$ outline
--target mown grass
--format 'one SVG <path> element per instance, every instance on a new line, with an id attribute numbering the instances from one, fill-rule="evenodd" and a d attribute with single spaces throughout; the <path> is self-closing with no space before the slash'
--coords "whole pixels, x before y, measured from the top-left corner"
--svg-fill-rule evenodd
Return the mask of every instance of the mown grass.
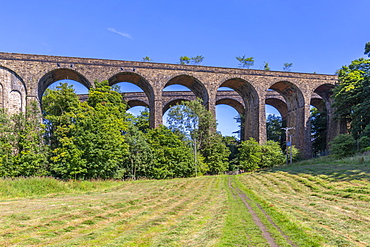
<path id="1" fill-rule="evenodd" d="M 370 246 L 370 182 L 370 156 L 337 160 L 324 158 L 307 161 L 288 166 L 235 176 L 216 176 L 167 180 L 119 181 L 61 181 L 50 178 L 24 178 L 0 180 L 0 246 L 202 246 L 269 246 L 260 229 L 256 224 L 241 197 L 248 203 L 274 240 L 280 246 Z"/>
<path id="2" fill-rule="evenodd" d="M 99 191 L 123 185 L 122 182 L 114 180 L 88 180 L 83 181 L 77 180 L 72 180 L 64 181 L 55 179 L 51 177 L 30 177 L 28 178 L 22 177 L 18 178 L 14 178 L 0 179 L 0 199 L 13 198 L 38 197 L 53 194 L 66 194 L 82 192 L 88 192 Z"/>
<path id="3" fill-rule="evenodd" d="M 277 214 L 281 214 L 297 225 L 312 237 L 317 239 L 313 241 L 327 246 L 370 246 L 370 240 L 370 185 L 369 181 L 370 173 L 369 156 L 362 158 L 362 156 L 336 161 L 327 158 L 307 161 L 290 166 L 277 168 L 241 176 L 239 178 L 250 195 L 257 201 L 263 203 L 268 213 L 278 222 Z M 282 225 L 286 232 L 291 232 Z M 298 244 L 300 240 L 294 237 Z M 270 203 L 271 207 L 265 206 Z M 304 242 L 298 245 L 303 246 Z"/>

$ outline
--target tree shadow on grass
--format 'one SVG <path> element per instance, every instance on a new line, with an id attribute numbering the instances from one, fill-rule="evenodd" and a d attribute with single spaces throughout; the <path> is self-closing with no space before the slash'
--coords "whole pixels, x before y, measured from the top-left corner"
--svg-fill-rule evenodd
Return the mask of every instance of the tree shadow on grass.
<path id="1" fill-rule="evenodd" d="M 370 154 L 365 156 L 356 156 L 348 158 L 342 159 L 336 159 L 332 157 L 324 157 L 298 162 L 292 165 L 277 167 L 270 169 L 271 172 L 278 171 L 286 172 L 292 174 L 296 175 L 301 174 L 308 174 L 314 176 L 319 176 L 327 180 L 338 181 L 345 181 L 350 182 L 356 180 L 370 182 Z"/>

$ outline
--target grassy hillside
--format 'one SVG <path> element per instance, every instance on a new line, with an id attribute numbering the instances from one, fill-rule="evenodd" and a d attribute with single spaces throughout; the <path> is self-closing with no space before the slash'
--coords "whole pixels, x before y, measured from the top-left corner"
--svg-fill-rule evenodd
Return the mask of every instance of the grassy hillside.
<path id="1" fill-rule="evenodd" d="M 112 181 L 75 181 L 63 182 L 48 178 L 0 180 L 0 246 L 69 246 L 73 245 L 84 246 L 370 246 L 370 240 L 370 172 L 369 157 L 357 158 L 338 161 L 323 159 L 237 176 L 218 176 L 167 180 L 126 182 Z"/>

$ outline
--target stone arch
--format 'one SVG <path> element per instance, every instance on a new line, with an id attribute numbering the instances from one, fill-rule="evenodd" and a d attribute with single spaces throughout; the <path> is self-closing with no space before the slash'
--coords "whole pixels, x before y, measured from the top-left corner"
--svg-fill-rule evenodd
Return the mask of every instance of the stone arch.
<path id="1" fill-rule="evenodd" d="M 207 89 L 201 81 L 194 77 L 189 75 L 181 74 L 183 75 L 177 75 L 171 78 L 164 86 L 162 90 L 162 95 L 163 93 L 163 89 L 168 86 L 178 84 L 186 87 L 190 89 L 195 95 L 197 97 L 203 100 L 203 105 L 208 106 L 209 101 L 209 97 Z"/>
<path id="2" fill-rule="evenodd" d="M 167 103 L 163 106 L 162 115 L 163 116 L 170 107 L 171 109 L 171 107 L 181 103 L 181 102 L 188 101 L 190 100 L 188 99 L 182 98 L 178 98 L 173 100 L 172 100 L 168 102 L 165 102 Z"/>
<path id="3" fill-rule="evenodd" d="M 139 87 L 143 90 L 147 97 L 150 105 L 153 100 L 154 102 L 154 92 L 152 87 L 150 83 L 141 75 L 137 73 L 131 72 L 122 72 L 112 76 L 112 77 L 108 79 L 109 83 L 109 85 L 113 85 L 122 82 L 128 82 L 133 84 Z"/>
<path id="4" fill-rule="evenodd" d="M 259 125 L 260 121 L 259 119 L 260 115 L 259 106 L 259 97 L 257 92 L 253 85 L 247 81 L 243 79 L 239 78 L 228 78 L 220 83 L 218 87 L 227 87 L 232 89 L 238 93 L 242 97 L 244 104 L 244 111 L 243 115 L 244 117 L 244 121 L 242 125 L 244 133 L 241 135 L 241 139 L 245 140 L 251 137 L 255 138 L 256 140 L 260 140 L 260 136 Z"/>
<path id="5" fill-rule="evenodd" d="M 148 107 L 149 109 L 149 105 L 145 102 L 140 100 L 131 100 L 127 101 L 127 104 L 129 107 L 130 108 L 137 106 L 141 106 Z"/>
<path id="6" fill-rule="evenodd" d="M 311 98 L 310 102 L 310 106 L 311 105 L 318 109 L 320 113 L 324 112 L 326 111 L 326 107 L 325 102 L 322 98 Z"/>
<path id="7" fill-rule="evenodd" d="M 24 89 L 26 96 L 28 91 L 26 85 L 22 78 L 14 71 L 6 67 L 0 66 L 0 71 L 3 70 L 7 72 L 12 75 L 12 81 L 17 80 L 21 83 L 24 88 Z M 2 78 L 3 76 L 3 74 L 2 76 L 0 72 L 0 82 L 3 81 L 4 78 Z"/>
<path id="8" fill-rule="evenodd" d="M 288 110 L 286 102 L 280 99 L 274 98 L 268 98 L 265 100 L 265 104 L 270 105 L 276 108 L 280 114 L 282 119 L 285 120 L 288 114 Z"/>
<path id="9" fill-rule="evenodd" d="M 245 112 L 245 108 L 243 104 L 242 104 L 238 101 L 234 99 L 228 98 L 223 98 L 216 101 L 216 105 L 224 104 L 232 107 L 240 114 L 238 115 L 243 115 Z"/>
<path id="10" fill-rule="evenodd" d="M 27 92 L 27 88 L 22 78 L 16 73 L 10 69 L 2 66 L 0 66 L 0 82 L 1 86 L 0 89 L 0 105 L 4 108 L 9 110 L 7 111 L 11 114 L 17 113 L 21 111 L 24 112 L 25 110 L 25 105 Z"/>
<path id="11" fill-rule="evenodd" d="M 155 100 L 154 91 L 152 86 L 143 76 L 136 72 L 121 72 L 114 75 L 110 78 L 108 79 L 109 83 L 109 85 L 113 85 L 122 82 L 128 82 L 133 84 L 137 86 L 143 90 L 147 98 L 149 103 L 148 108 L 149 108 L 150 120 L 150 126 L 153 127 L 155 126 Z M 147 105 L 143 100 L 142 102 L 146 105 L 142 105 L 142 106 L 146 106 Z M 139 103 L 139 100 L 134 102 Z"/>
<path id="12" fill-rule="evenodd" d="M 86 87 L 86 88 L 90 88 L 92 85 L 85 77 L 78 72 L 74 70 L 62 68 L 60 69 L 56 69 L 51 71 L 47 73 L 39 80 L 38 85 L 38 97 L 41 103 L 42 96 L 46 89 L 53 83 L 60 80 L 68 79 L 76 81 L 80 83 Z"/>
<path id="13" fill-rule="evenodd" d="M 320 113 L 326 113 L 326 122 L 327 120 L 326 127 L 327 130 L 326 135 L 326 148 L 329 149 L 329 143 L 333 140 L 335 136 L 342 132 L 345 128 L 339 120 L 334 117 L 334 110 L 332 106 L 333 101 L 331 97 L 333 93 L 332 89 L 336 86 L 331 84 L 322 84 L 315 88 L 312 93 L 311 98 L 310 104 L 317 108 Z"/>
<path id="14" fill-rule="evenodd" d="M 324 101 L 329 101 L 330 97 L 333 95 L 333 91 L 332 90 L 335 86 L 336 85 L 328 84 L 322 84 L 314 89 L 314 93 L 315 93 L 322 97 Z"/>
<path id="15" fill-rule="evenodd" d="M 295 146 L 299 149 L 305 156 L 307 151 L 311 149 L 308 147 L 311 143 L 309 139 L 310 139 L 309 129 L 307 129 L 306 121 L 307 121 L 306 117 L 307 113 L 305 108 L 306 104 L 304 96 L 301 90 L 294 83 L 287 81 L 278 81 L 269 88 L 279 93 L 284 99 L 286 103 L 287 107 L 286 127 L 291 127 L 295 128 L 289 131 L 289 135 L 292 135 L 292 141 Z M 306 109 L 309 110 L 309 108 Z"/>
<path id="16" fill-rule="evenodd" d="M 15 114 L 20 112 L 23 111 L 23 106 L 22 93 L 17 90 L 12 90 L 9 95 L 9 111 L 11 114 Z"/>

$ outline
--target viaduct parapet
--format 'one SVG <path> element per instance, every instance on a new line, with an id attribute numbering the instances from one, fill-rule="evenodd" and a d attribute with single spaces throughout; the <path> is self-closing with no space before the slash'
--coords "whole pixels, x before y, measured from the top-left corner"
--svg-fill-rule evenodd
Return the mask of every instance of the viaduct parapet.
<path id="1" fill-rule="evenodd" d="M 309 126 L 310 105 L 317 105 L 320 110 L 326 109 L 328 116 L 328 140 L 332 139 L 339 131 L 335 122 L 332 117 L 332 110 L 331 90 L 338 81 L 335 75 L 327 75 L 273 71 L 186 65 L 99 59 L 4 53 L 0 53 L 0 107 L 5 108 L 11 113 L 25 110 L 28 103 L 32 100 L 41 101 L 41 97 L 48 86 L 57 81 L 65 79 L 69 79 L 79 82 L 88 88 L 94 86 L 94 81 L 108 80 L 111 85 L 121 82 L 130 82 L 140 87 L 147 98 L 131 102 L 132 106 L 140 104 L 147 105 L 150 110 L 150 127 L 158 127 L 162 122 L 162 114 L 165 109 L 180 100 L 189 100 L 189 92 L 183 92 L 176 97 L 168 96 L 169 92 L 162 90 L 168 86 L 178 84 L 185 86 L 191 90 L 194 96 L 201 98 L 208 109 L 215 114 L 215 104 L 228 104 L 244 115 L 244 132 L 242 138 L 247 140 L 250 136 L 262 143 L 266 141 L 266 124 L 265 103 L 275 106 L 286 120 L 288 127 L 295 127 L 292 132 L 294 144 L 307 156 L 310 152 L 310 130 Z M 235 90 L 229 95 L 222 95 L 221 87 L 227 87 Z"/>

